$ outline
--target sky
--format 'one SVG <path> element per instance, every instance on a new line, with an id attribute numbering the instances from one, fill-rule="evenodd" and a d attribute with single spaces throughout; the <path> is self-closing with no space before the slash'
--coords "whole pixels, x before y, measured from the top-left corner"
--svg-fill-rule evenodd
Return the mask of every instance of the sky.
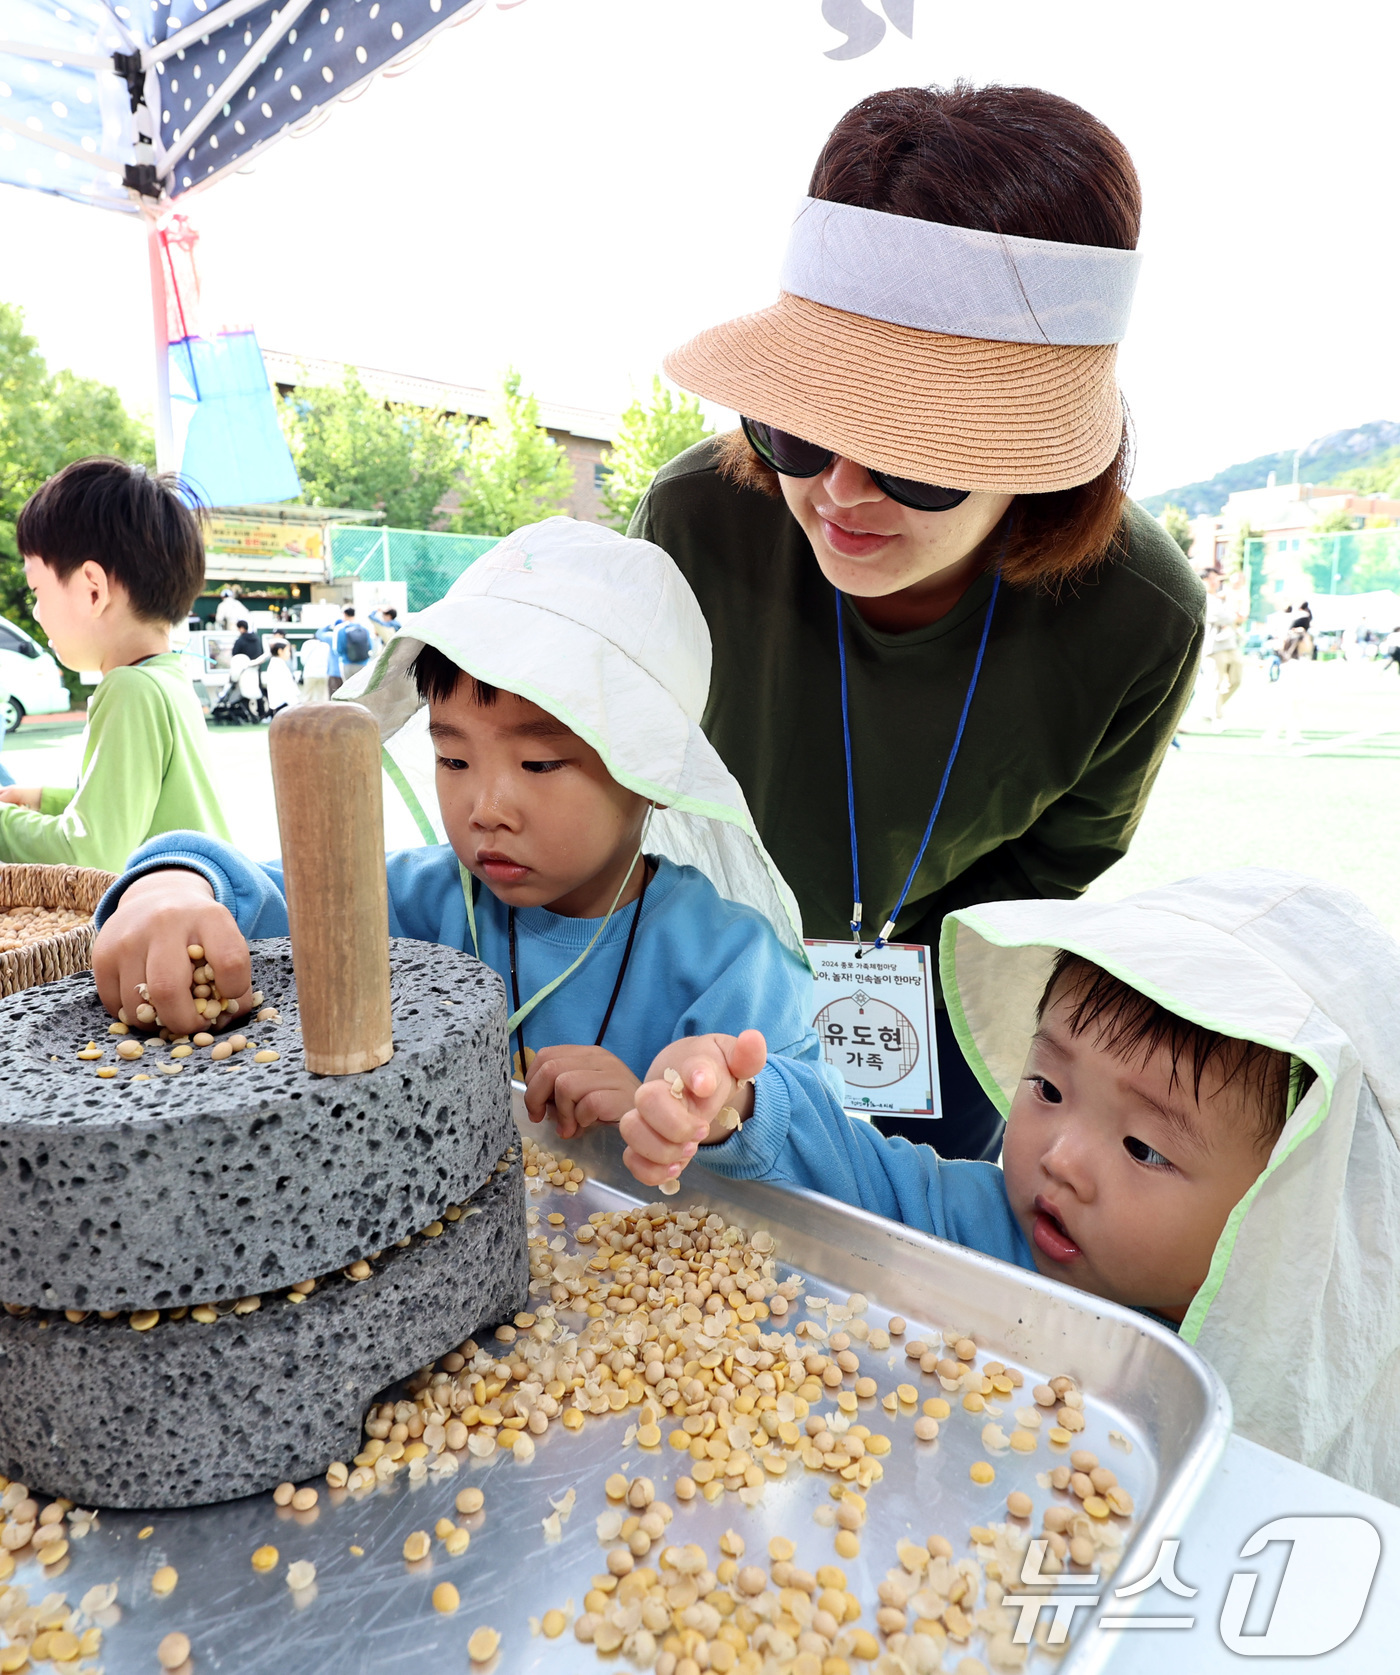
<path id="1" fill-rule="evenodd" d="M 513 364 L 542 399 L 616 412 L 649 383 L 665 351 L 707 325 L 772 302 L 786 230 L 824 136 L 845 109 L 878 87 L 965 79 L 1041 85 L 1084 104 L 1125 139 L 1144 181 L 1144 266 L 1119 372 L 1138 438 L 1134 491 L 1144 495 L 1355 423 L 1400 416 L 1393 98 L 1378 69 L 1400 46 L 1400 7 L 1341 0 L 1329 7 L 1236 0 L 1112 3 L 912 0 L 913 39 L 889 27 L 872 51 L 842 62 L 824 55 L 843 41 L 818 0 L 523 0 L 487 8 L 436 40 L 407 72 L 375 83 L 310 135 L 278 144 L 242 173 L 182 202 L 201 234 L 200 259 L 211 314 L 226 324 L 253 324 L 264 347 L 483 386 Z M 133 407 L 151 406 L 151 315 L 143 234 L 135 219 L 0 185 L 0 300 L 19 304 L 50 363 L 116 384 Z M 825 0 L 825 10 L 857 9 L 857 0 Z"/>

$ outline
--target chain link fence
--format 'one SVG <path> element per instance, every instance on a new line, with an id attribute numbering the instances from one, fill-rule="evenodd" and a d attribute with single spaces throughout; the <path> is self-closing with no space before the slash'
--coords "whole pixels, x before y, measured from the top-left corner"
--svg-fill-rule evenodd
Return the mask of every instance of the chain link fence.
<path id="1" fill-rule="evenodd" d="M 442 598 L 452 585 L 477 558 L 497 544 L 497 538 L 400 529 L 334 525 L 330 530 L 331 573 L 334 578 L 372 582 L 399 581 L 406 582 L 408 611 L 420 611 Z"/>
<path id="2" fill-rule="evenodd" d="M 1314 595 L 1350 595 L 1388 591 L 1400 592 L 1400 528 L 1324 532 L 1310 535 L 1256 538 L 1244 542 L 1244 557 L 1265 610 L 1275 608 L 1275 594 L 1300 585 Z"/>

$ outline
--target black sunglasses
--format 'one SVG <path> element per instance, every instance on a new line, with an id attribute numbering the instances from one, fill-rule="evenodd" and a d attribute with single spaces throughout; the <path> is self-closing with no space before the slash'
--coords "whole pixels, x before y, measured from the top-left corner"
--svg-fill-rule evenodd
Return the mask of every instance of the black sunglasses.
<path id="1" fill-rule="evenodd" d="M 807 441 L 770 425 L 741 416 L 741 426 L 750 445 L 762 460 L 780 474 L 800 478 L 812 478 L 825 470 L 835 456 L 835 451 Z M 964 502 L 972 491 L 938 486 L 866 468 L 875 485 L 892 500 L 911 509 L 933 512 L 951 510 Z"/>

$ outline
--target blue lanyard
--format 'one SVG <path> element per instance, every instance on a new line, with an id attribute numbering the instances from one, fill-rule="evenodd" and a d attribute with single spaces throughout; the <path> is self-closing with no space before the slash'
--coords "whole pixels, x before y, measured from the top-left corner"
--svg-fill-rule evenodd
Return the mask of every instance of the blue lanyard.
<path id="1" fill-rule="evenodd" d="M 897 902 L 875 941 L 875 950 L 884 947 L 893 931 L 928 847 L 960 748 L 974 695 L 978 685 L 1001 579 L 999 565 L 994 574 L 973 671 L 963 704 L 952 747 L 945 765 L 935 801 L 916 857 L 906 879 Z M 863 921 L 856 822 L 846 654 L 843 614 L 843 595 L 837 590 L 834 594 L 836 606 L 842 716 L 853 884 L 853 905 L 850 923 L 855 943 L 860 944 Z"/>

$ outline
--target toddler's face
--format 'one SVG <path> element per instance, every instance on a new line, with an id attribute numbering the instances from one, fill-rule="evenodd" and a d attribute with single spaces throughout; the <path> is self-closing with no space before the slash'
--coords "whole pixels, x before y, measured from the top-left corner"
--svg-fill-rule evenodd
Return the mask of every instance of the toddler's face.
<path id="1" fill-rule="evenodd" d="M 1267 1162 L 1269 1147 L 1258 1140 L 1258 1113 L 1239 1081 L 1222 1087 L 1217 1067 L 1209 1067 L 1197 1102 L 1188 1067 L 1174 1086 L 1167 1049 L 1126 1061 L 1100 1048 L 1095 1025 L 1074 1037 L 1067 1022 L 1074 998 L 1062 983 L 1046 1007 L 1009 1114 L 1003 1157 L 1008 1196 L 1041 1273 L 1121 1304 L 1145 1307 L 1179 1322 L 1209 1271 L 1211 1257 L 1227 1218 Z"/>
<path id="2" fill-rule="evenodd" d="M 503 690 L 489 707 L 476 703 L 470 679 L 462 679 L 450 699 L 430 704 L 430 730 L 437 755 L 436 784 L 447 836 L 460 861 L 502 901 L 516 908 L 546 906 L 569 916 L 600 917 L 606 913 L 638 848 L 646 802 L 613 780 L 595 750 L 539 706 Z"/>

